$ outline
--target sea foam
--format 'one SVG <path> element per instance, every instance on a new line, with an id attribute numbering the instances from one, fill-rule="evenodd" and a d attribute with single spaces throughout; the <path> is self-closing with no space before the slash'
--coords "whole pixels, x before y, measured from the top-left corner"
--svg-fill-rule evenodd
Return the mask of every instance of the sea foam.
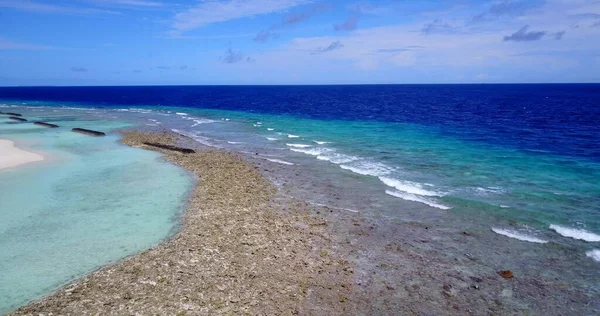
<path id="1" fill-rule="evenodd" d="M 438 192 L 430 191 L 423 189 L 420 184 L 408 181 L 403 181 L 391 178 L 380 176 L 379 178 L 381 182 L 382 182 L 386 185 L 397 189 L 397 190 L 413 194 L 425 196 L 443 196 L 444 194 Z"/>
<path id="2" fill-rule="evenodd" d="M 333 152 L 334 153 L 329 153 L 326 155 L 321 155 L 317 156 L 318 161 L 319 160 L 328 161 L 335 164 L 340 164 L 349 163 L 360 159 L 360 158 L 353 156 L 346 155 Z"/>
<path id="3" fill-rule="evenodd" d="M 586 256 L 591 258 L 597 262 L 600 262 L 600 249 L 593 249 L 591 250 L 586 252 Z"/>
<path id="4" fill-rule="evenodd" d="M 293 144 L 287 143 L 289 144 L 285 144 L 289 147 L 298 148 L 305 148 L 312 147 L 311 145 L 301 144 Z"/>
<path id="5" fill-rule="evenodd" d="M 389 174 L 391 171 L 389 167 L 383 164 L 375 162 L 366 161 L 360 160 L 362 161 L 356 161 L 351 164 L 344 164 L 340 165 L 340 168 L 351 171 L 358 174 L 369 176 L 380 176 Z"/>
<path id="6" fill-rule="evenodd" d="M 396 191 L 386 190 L 385 193 L 389 195 L 410 201 L 422 203 L 438 209 L 446 210 L 450 209 L 450 207 L 440 204 L 433 200 L 422 197 L 408 193 Z"/>
<path id="7" fill-rule="evenodd" d="M 314 148 L 308 149 L 294 148 L 290 148 L 291 151 L 302 153 L 314 156 L 318 156 L 322 154 L 325 150 L 324 149 Z"/>
<path id="8" fill-rule="evenodd" d="M 571 228 L 552 224 L 549 228 L 555 231 L 559 234 L 565 237 L 568 237 L 589 242 L 600 242 L 600 235 L 595 234 L 582 229 Z"/>
<path id="9" fill-rule="evenodd" d="M 287 165 L 294 165 L 294 163 L 288 162 L 283 160 L 275 159 L 265 158 L 266 160 L 277 163 Z"/>
<path id="10" fill-rule="evenodd" d="M 206 119 L 193 119 L 194 123 L 195 122 L 191 127 L 194 127 L 199 125 L 202 124 L 214 123 L 215 122 L 214 120 Z"/>
<path id="11" fill-rule="evenodd" d="M 289 137 L 287 138 L 298 138 L 301 136 L 290 134 L 286 135 Z"/>
<path id="12" fill-rule="evenodd" d="M 535 243 L 539 243 L 543 244 L 548 242 L 548 241 L 537 238 L 533 236 L 530 236 L 514 230 L 495 228 L 491 228 L 492 231 L 500 235 L 523 241 L 525 241 Z"/>

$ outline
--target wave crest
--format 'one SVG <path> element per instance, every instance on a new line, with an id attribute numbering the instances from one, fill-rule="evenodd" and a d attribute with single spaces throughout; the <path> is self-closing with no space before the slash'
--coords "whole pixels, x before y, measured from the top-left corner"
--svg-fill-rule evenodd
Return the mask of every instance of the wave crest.
<path id="1" fill-rule="evenodd" d="M 543 244 L 548 243 L 548 241 L 537 238 L 533 236 L 527 235 L 523 233 L 519 232 L 515 230 L 503 229 L 495 228 L 491 228 L 492 231 L 500 235 L 519 240 L 524 241 L 535 243 L 539 243 Z"/>
<path id="2" fill-rule="evenodd" d="M 600 242 L 600 235 L 595 234 L 582 229 L 571 228 L 552 224 L 549 228 L 555 231 L 559 234 L 565 237 L 569 237 L 574 239 L 581 240 L 588 242 Z"/>

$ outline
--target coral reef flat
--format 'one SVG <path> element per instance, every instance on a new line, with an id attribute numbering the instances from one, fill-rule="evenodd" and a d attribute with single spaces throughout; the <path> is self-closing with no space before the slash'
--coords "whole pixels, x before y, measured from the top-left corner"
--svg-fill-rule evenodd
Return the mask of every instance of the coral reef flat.
<path id="1" fill-rule="evenodd" d="M 585 314 L 598 308 L 599 301 L 593 290 L 567 280 L 566 276 L 556 275 L 551 267 L 566 264 L 555 258 L 546 258 L 547 271 L 529 269 L 522 263 L 539 256 L 534 243 L 524 243 L 518 248 L 502 239 L 498 242 L 477 231 L 458 231 L 441 225 L 373 217 L 348 208 L 338 208 L 311 202 L 318 192 L 302 196 L 304 177 L 312 177 L 311 173 L 299 173 L 294 168 L 256 158 L 252 155 L 206 148 L 189 138 L 172 132 L 131 132 L 125 132 L 122 142 L 128 145 L 161 152 L 167 160 L 188 170 L 197 178 L 197 185 L 189 200 L 180 231 L 163 244 L 100 270 L 60 289 L 50 296 L 17 310 L 13 315 L 64 314 L 171 314 L 190 315 L 211 314 L 392 315 L 461 315 L 528 314 L 559 315 L 568 310 L 577 314 Z M 330 185 L 326 190 L 317 184 L 320 194 L 338 196 L 345 193 Z M 180 147 L 194 148 L 197 152 L 185 154 L 175 150 Z M 444 240 L 453 240 L 453 248 L 445 248 Z M 495 250 L 482 250 L 479 244 L 487 244 Z M 567 250 L 555 245 L 556 250 L 567 256 Z M 165 146 L 148 146 L 143 143 L 160 144 Z M 520 258 L 520 265 L 509 258 Z M 436 219 L 443 222 L 445 214 Z"/>

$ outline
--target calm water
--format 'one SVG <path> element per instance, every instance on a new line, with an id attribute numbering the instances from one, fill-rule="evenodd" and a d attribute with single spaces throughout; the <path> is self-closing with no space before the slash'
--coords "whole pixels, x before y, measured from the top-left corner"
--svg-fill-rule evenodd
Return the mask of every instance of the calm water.
<path id="1" fill-rule="evenodd" d="M 73 120 L 73 116 L 54 116 L 51 110 L 43 117 L 60 121 L 61 129 L 50 129 L 29 124 L 11 124 L 6 116 L 0 116 L 0 138 L 13 140 L 19 147 L 42 153 L 47 161 L 0 171 L 0 315 L 53 290 L 64 283 L 106 264 L 151 247 L 172 233 L 192 182 L 184 170 L 164 162 L 157 153 L 121 146 L 115 134 L 100 139 L 70 132 L 70 128 L 77 126 L 108 131 L 125 126 L 124 122 Z M 27 118 L 36 118 L 35 112 L 26 111 Z"/>
<path id="2" fill-rule="evenodd" d="M 262 158 L 283 164 L 310 164 L 320 168 L 336 168 L 341 173 L 356 174 L 357 188 L 365 192 L 377 192 L 403 203 L 410 201 L 422 207 L 425 216 L 429 207 L 455 212 L 458 216 L 477 216 L 485 226 L 499 234 L 497 238 L 512 238 L 517 242 L 554 242 L 575 247 L 583 260 L 600 260 L 600 175 L 600 85 L 455 85 L 236 87 L 87 87 L 0 88 L 0 97 L 2 106 L 25 111 L 38 111 L 78 119 L 84 116 L 101 120 L 122 120 L 155 127 L 159 126 L 185 134 L 206 145 L 259 153 Z"/>

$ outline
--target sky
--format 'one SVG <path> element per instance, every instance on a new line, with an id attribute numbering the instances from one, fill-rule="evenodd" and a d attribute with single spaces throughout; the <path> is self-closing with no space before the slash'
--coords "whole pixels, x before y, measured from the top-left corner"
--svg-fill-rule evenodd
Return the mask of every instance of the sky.
<path id="1" fill-rule="evenodd" d="M 349 0 L 0 0 L 0 85 L 231 85 L 456 83 L 551 83 L 600 82 L 600 0 L 421 0 Z"/>

